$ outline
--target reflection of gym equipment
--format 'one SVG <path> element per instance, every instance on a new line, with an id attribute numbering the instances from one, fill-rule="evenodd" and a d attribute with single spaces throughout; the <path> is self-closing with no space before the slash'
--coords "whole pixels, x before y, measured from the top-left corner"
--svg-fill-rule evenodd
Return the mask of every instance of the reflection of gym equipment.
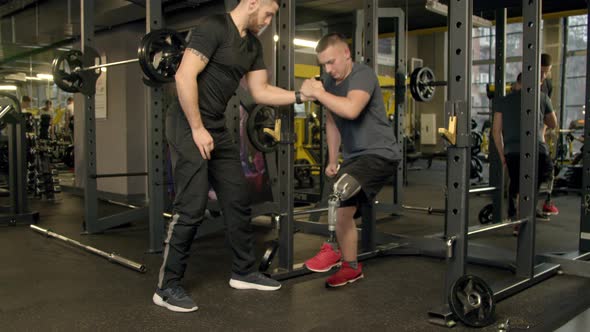
<path id="1" fill-rule="evenodd" d="M 295 188 L 314 188 L 315 180 L 318 176 L 325 176 L 320 173 L 321 159 L 321 126 L 318 114 L 310 110 L 309 115 L 302 117 L 296 117 L 294 122 L 296 139 L 295 144 L 295 154 L 294 171 L 297 182 Z"/>
<path id="2" fill-rule="evenodd" d="M 315 178 L 324 176 L 320 173 L 321 167 L 321 125 L 316 112 L 310 112 L 308 116 L 302 117 L 295 117 L 294 122 L 295 133 L 294 138 L 295 157 L 294 164 L 294 177 L 296 181 L 295 190 L 310 188 L 315 189 L 315 184 L 322 181 L 316 181 Z M 275 108 L 257 104 L 249 114 L 247 125 L 247 134 L 253 146 L 258 150 L 266 154 L 273 153 L 278 148 L 277 144 L 280 140 L 281 120 L 276 116 L 277 112 Z M 321 193 L 301 192 L 297 198 L 302 201 L 309 202 L 316 202 L 320 199 Z"/>
<path id="3" fill-rule="evenodd" d="M 20 109 L 20 104 L 18 100 L 15 96 L 4 92 L 0 92 L 0 97 L 10 99 L 10 103 L 0 107 L 0 121 L 4 123 L 7 128 L 8 144 L 8 153 L 7 157 L 8 161 L 9 182 L 7 195 L 10 196 L 10 206 L 6 207 L 0 207 L 0 223 L 4 223 L 10 225 L 15 225 L 18 223 L 32 224 L 37 222 L 39 218 L 38 212 L 29 210 L 27 201 L 26 182 L 26 156 L 25 121 Z"/>
<path id="4" fill-rule="evenodd" d="M 464 64 L 469 62 L 471 30 L 472 26 L 468 23 L 466 27 L 462 27 L 464 22 L 469 22 L 473 7 L 471 2 L 451 1 L 449 5 L 448 30 L 448 46 L 450 50 L 448 61 L 448 96 L 445 106 L 446 114 L 455 118 L 456 128 L 452 135 L 447 135 L 452 144 L 447 148 L 446 201 L 445 230 L 440 237 L 447 242 L 449 250 L 443 300 L 435 309 L 429 312 L 430 321 L 447 327 L 459 320 L 467 325 L 482 326 L 493 322 L 493 303 L 511 296 L 556 274 L 559 268 L 557 264 L 539 263 L 535 251 L 535 198 L 536 186 L 529 172 L 535 172 L 536 142 L 524 133 L 536 130 L 537 120 L 535 112 L 523 112 L 521 125 L 523 153 L 533 156 L 523 160 L 520 167 L 524 174 L 520 178 L 520 220 L 488 225 L 469 226 L 469 172 L 472 143 L 470 139 L 470 114 L 471 67 Z M 471 241 L 471 236 L 502 228 L 511 228 L 518 225 L 520 230 L 515 253 L 490 246 L 483 255 L 487 265 L 496 266 L 503 262 L 513 266 L 516 272 L 513 277 L 497 281 L 489 287 L 466 276 L 468 259 L 475 254 L 476 243 Z M 540 93 L 535 73 L 539 72 L 538 51 L 541 0 L 522 1 L 523 21 L 537 29 L 523 29 L 523 43 L 530 46 L 523 51 L 523 72 L 522 82 L 524 90 L 532 93 L 522 95 L 522 109 L 534 109 Z M 501 6 L 496 11 L 496 48 L 494 77 L 498 86 L 495 97 L 501 96 L 504 85 L 505 65 L 506 8 Z M 494 179 L 494 186 L 499 182 Z"/>

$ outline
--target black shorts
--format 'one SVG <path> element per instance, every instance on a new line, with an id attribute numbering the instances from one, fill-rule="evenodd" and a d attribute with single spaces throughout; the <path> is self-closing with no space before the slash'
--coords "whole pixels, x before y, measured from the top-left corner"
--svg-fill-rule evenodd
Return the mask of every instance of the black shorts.
<path id="1" fill-rule="evenodd" d="M 353 197 L 341 203 L 340 206 L 358 206 L 363 202 L 372 202 L 384 185 L 390 181 L 397 170 L 398 164 L 398 160 L 392 160 L 386 159 L 377 155 L 362 155 L 357 157 L 344 161 L 339 170 L 337 178 L 340 178 L 343 174 L 348 174 L 356 179 L 361 186 L 361 191 Z"/>

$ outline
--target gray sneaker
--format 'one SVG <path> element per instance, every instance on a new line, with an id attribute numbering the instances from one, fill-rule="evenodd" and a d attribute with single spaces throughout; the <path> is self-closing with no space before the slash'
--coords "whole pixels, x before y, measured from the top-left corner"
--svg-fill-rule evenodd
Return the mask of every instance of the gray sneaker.
<path id="1" fill-rule="evenodd" d="M 172 311 L 177 312 L 192 312 L 197 310 L 198 308 L 194 302 L 186 293 L 184 289 L 180 286 L 170 288 L 162 289 L 157 288 L 153 296 L 153 301 L 156 305 L 164 307 Z"/>
<path id="2" fill-rule="evenodd" d="M 250 289 L 266 291 L 272 291 L 277 290 L 281 288 L 281 284 L 277 281 L 268 277 L 263 274 L 259 272 L 253 272 L 244 276 L 233 273 L 231 278 L 229 284 L 232 288 L 239 289 Z"/>

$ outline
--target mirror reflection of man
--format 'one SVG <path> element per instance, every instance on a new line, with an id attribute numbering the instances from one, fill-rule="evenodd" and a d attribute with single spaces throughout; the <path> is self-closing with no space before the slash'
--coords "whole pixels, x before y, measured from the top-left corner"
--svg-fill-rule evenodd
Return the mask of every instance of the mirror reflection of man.
<path id="1" fill-rule="evenodd" d="M 552 63 L 552 57 L 546 53 L 542 53 L 541 56 L 541 91 L 545 94 L 551 99 L 552 97 L 553 85 L 551 77 Z M 547 194 L 545 201 L 542 208 L 542 214 L 547 215 L 555 215 L 559 214 L 559 210 L 555 205 L 551 197 L 554 179 L 554 173 L 552 173 L 551 177 L 548 181 Z M 544 138 L 547 127 L 545 125 L 543 133 L 543 138 Z"/>

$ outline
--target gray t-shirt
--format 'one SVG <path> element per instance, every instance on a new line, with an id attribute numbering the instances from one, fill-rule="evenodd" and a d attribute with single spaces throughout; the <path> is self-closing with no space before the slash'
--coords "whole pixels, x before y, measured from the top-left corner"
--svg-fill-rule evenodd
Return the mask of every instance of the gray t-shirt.
<path id="1" fill-rule="evenodd" d="M 366 92 L 371 96 L 369 101 L 358 117 L 352 120 L 342 118 L 331 112 L 341 136 L 343 160 L 347 160 L 362 155 L 377 155 L 390 160 L 399 160 L 402 156 L 393 148 L 396 141 L 392 127 L 386 117 L 386 113 L 380 86 L 375 72 L 369 66 L 359 63 L 354 63 L 351 72 L 345 80 L 336 85 L 334 79 L 325 73 L 322 77 L 326 91 L 336 96 L 345 97 L 352 90 L 361 90 Z"/>
<path id="2" fill-rule="evenodd" d="M 502 132 L 504 144 L 504 154 L 515 153 L 520 153 L 520 138 L 521 130 L 520 126 L 521 120 L 521 90 L 509 94 L 502 98 L 498 99 L 498 112 L 502 114 Z M 548 155 L 549 151 L 547 145 L 543 143 L 543 138 L 542 136 L 545 116 L 554 112 L 550 99 L 545 93 L 541 93 L 540 102 L 538 129 L 539 153 Z"/>

